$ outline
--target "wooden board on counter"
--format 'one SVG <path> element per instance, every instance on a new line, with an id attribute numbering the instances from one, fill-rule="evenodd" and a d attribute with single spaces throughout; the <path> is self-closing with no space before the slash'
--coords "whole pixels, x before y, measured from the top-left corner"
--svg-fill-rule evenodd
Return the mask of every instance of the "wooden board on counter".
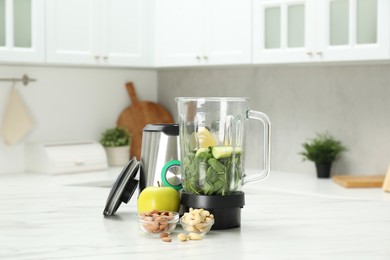
<path id="1" fill-rule="evenodd" d="M 344 187 L 349 188 L 364 188 L 373 187 L 378 188 L 382 187 L 384 180 L 385 176 L 383 175 L 371 176 L 354 176 L 340 175 L 338 176 L 333 176 L 332 179 L 334 182 Z"/>
<path id="2" fill-rule="evenodd" d="M 169 112 L 165 108 L 158 104 L 153 102 L 147 101 L 139 101 L 136 95 L 133 83 L 129 82 L 125 85 L 131 100 L 131 105 L 122 111 L 117 121 L 117 126 L 125 127 L 132 135 L 132 142 L 130 150 L 131 156 L 135 156 L 138 160 L 140 159 L 142 140 L 142 135 L 143 129 L 146 124 L 158 124 L 173 123 L 173 118 Z"/>

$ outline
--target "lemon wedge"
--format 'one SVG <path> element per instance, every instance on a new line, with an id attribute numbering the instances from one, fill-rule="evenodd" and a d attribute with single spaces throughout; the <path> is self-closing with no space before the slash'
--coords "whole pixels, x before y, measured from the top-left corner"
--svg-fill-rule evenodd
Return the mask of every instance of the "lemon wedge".
<path id="1" fill-rule="evenodd" d="M 215 159 L 227 158 L 232 156 L 233 155 L 233 151 L 236 155 L 238 155 L 242 153 L 242 148 L 240 147 L 222 146 L 214 146 L 212 149 L 212 154 Z"/>
<path id="2" fill-rule="evenodd" d="M 216 143 L 214 139 L 208 129 L 204 127 L 200 127 L 197 132 L 196 134 L 196 138 L 198 139 L 199 144 L 199 148 L 208 148 L 209 146 L 213 146 L 212 147 L 216 145 Z"/>

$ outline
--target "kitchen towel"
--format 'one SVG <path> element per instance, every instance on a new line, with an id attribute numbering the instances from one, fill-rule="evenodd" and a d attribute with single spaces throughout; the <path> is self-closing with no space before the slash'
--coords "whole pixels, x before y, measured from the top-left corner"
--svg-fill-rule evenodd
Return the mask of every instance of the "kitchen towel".
<path id="1" fill-rule="evenodd" d="M 33 125 L 33 121 L 31 115 L 15 87 L 12 87 L 6 108 L 4 114 L 1 127 L 1 136 L 3 137 L 5 144 L 10 145 L 16 144 L 18 142 L 30 131 Z"/>
<path id="2" fill-rule="evenodd" d="M 386 176 L 385 177 L 385 178 L 382 188 L 385 192 L 390 192 L 390 165 L 389 165 Z"/>

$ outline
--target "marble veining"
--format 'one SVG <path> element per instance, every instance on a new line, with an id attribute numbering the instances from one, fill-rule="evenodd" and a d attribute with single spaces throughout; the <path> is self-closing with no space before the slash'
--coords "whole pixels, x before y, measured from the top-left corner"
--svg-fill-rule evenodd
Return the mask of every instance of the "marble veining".
<path id="1" fill-rule="evenodd" d="M 212 231 L 201 241 L 179 242 L 175 235 L 182 231 L 179 225 L 172 236 L 174 240 L 170 243 L 163 243 L 159 238 L 142 233 L 135 218 L 136 212 L 136 200 L 132 199 L 128 204 L 122 204 L 115 216 L 104 219 L 102 212 L 110 188 L 89 186 L 85 183 L 103 182 L 111 183 L 117 177 L 115 173 L 100 172 L 76 174 L 61 176 L 50 176 L 24 173 L 3 175 L 0 180 L 0 259 L 171 259 L 179 257 L 186 259 L 384 259 L 390 259 L 390 194 L 374 188 L 349 190 L 341 187 L 329 180 L 318 180 L 313 176 L 306 174 L 273 172 L 266 181 L 245 185 L 246 203 L 242 211 L 241 228 Z"/>

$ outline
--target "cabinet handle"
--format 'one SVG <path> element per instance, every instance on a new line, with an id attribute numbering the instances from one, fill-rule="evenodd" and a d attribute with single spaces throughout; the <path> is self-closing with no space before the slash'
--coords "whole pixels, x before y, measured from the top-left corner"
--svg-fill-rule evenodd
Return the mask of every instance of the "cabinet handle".
<path id="1" fill-rule="evenodd" d="M 208 60 L 208 56 L 203 56 L 203 59 L 207 61 Z"/>
<path id="2" fill-rule="evenodd" d="M 306 55 L 312 56 L 313 54 L 314 53 L 310 51 L 306 53 L 308 54 Z"/>
<path id="3" fill-rule="evenodd" d="M 196 58 L 199 62 L 201 59 L 201 57 L 200 56 L 196 56 Z"/>
<path id="4" fill-rule="evenodd" d="M 104 56 L 103 59 L 106 60 L 108 59 L 108 56 Z"/>
<path id="5" fill-rule="evenodd" d="M 320 56 L 323 54 L 321 51 L 317 51 L 316 54 Z"/>
<path id="6" fill-rule="evenodd" d="M 100 56 L 96 55 L 95 58 L 96 60 L 100 59 Z"/>

